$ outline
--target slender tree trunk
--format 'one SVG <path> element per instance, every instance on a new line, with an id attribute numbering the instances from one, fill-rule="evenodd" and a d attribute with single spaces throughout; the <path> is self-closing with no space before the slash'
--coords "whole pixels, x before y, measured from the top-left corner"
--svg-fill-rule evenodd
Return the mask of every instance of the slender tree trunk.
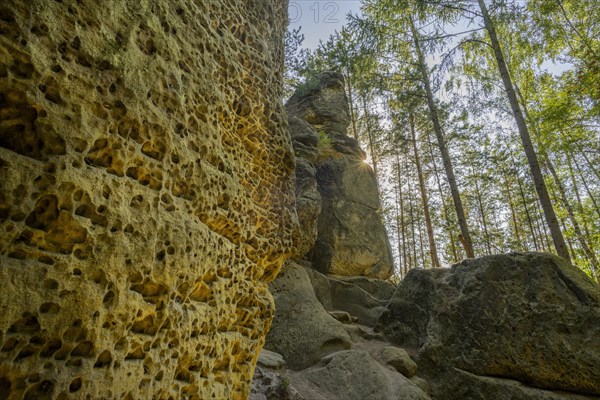
<path id="1" fill-rule="evenodd" d="M 421 162 L 417 145 L 415 128 L 414 117 L 411 112 L 409 118 L 414 154 L 418 177 L 422 203 L 426 226 L 429 243 L 429 249 L 433 269 L 440 267 L 434 235 L 430 214 L 429 203 L 424 179 L 422 171 Z"/>
<path id="2" fill-rule="evenodd" d="M 552 246 L 549 239 L 548 230 L 548 225 L 544 223 L 543 219 L 544 217 L 543 210 L 541 207 L 540 202 L 536 202 L 536 226 L 538 230 L 541 244 L 544 251 L 551 251 Z M 523 108 L 523 112 L 526 119 L 533 130 L 534 134 L 539 136 L 539 130 L 538 132 L 536 121 L 532 119 L 528 111 L 527 103 L 521 93 L 518 86 L 515 85 L 515 92 L 519 99 Z"/>
<path id="3" fill-rule="evenodd" d="M 516 176 L 519 189 L 520 196 L 525 210 L 526 216 L 532 237 L 534 245 L 535 250 L 538 251 L 540 250 L 540 246 L 538 244 L 531 214 L 527 205 L 527 199 L 526 199 L 522 183 L 518 171 Z"/>
<path id="4" fill-rule="evenodd" d="M 570 262 L 570 256 L 548 193 L 533 144 L 514 89 L 499 41 L 496 34 L 495 28 L 487 9 L 484 0 L 477 0 L 483 17 L 485 27 L 488 33 L 507 96 L 518 128 L 525 153 L 527 158 L 534 182 L 544 213 L 547 224 L 550 230 L 557 254 Z"/>
<path id="5" fill-rule="evenodd" d="M 566 149 L 570 148 L 570 144 L 576 145 L 578 152 L 577 154 L 581 155 L 584 159 L 587 164 L 587 166 L 593 173 L 596 179 L 600 180 L 600 174 L 591 161 L 587 156 L 586 152 L 580 142 L 576 141 L 569 143 L 568 136 L 563 129 L 560 129 L 560 133 L 562 137 L 562 141 L 563 145 Z M 580 171 L 579 164 L 576 162 L 575 164 Z"/>
<path id="6" fill-rule="evenodd" d="M 575 33 L 580 39 L 587 49 L 587 51 L 591 53 L 593 57 L 598 58 L 598 53 L 594 49 L 587 38 L 583 36 L 583 35 L 574 25 L 571 21 L 562 3 L 562 0 L 555 0 L 561 10 L 564 18 L 568 25 Z"/>
<path id="7" fill-rule="evenodd" d="M 436 135 L 453 200 L 461 233 L 461 239 L 467 258 L 474 258 L 474 253 L 471 236 L 468 228 L 467 221 L 455 176 L 445 137 L 439 119 L 437 107 L 435 103 L 424 56 L 421 50 L 418 34 L 412 19 L 410 21 L 413 41 L 418 58 L 418 62 L 425 89 L 430 116 L 433 124 L 434 131 Z"/>
<path id="8" fill-rule="evenodd" d="M 407 184 L 408 196 L 410 219 L 411 223 L 412 239 L 412 255 L 414 263 L 412 265 L 413 269 L 417 267 L 417 258 L 416 243 L 415 220 L 415 215 L 413 205 L 413 200 L 411 184 L 410 180 L 410 176 L 408 172 L 408 163 L 406 163 L 407 173 Z"/>
<path id="9" fill-rule="evenodd" d="M 346 79 L 345 78 L 348 91 L 348 100 L 350 112 L 350 116 L 353 136 L 355 140 L 359 141 L 358 132 L 356 126 L 356 118 L 354 109 L 353 92 L 349 74 L 347 74 Z"/>
<path id="10" fill-rule="evenodd" d="M 564 187 L 550 159 L 546 155 L 545 159 L 545 163 L 554 179 L 562 201 L 567 211 L 569 218 L 583 250 L 590 263 L 592 274 L 594 279 L 598 279 L 597 270 L 598 272 L 598 261 L 595 254 L 588 245 L 588 243 L 575 216 L 573 208 L 570 203 L 565 191 Z"/>
<path id="11" fill-rule="evenodd" d="M 592 193 L 589 187 L 585 177 L 581 170 L 579 166 L 576 161 L 575 166 L 576 168 L 584 186 L 589 197 L 599 218 L 600 218 L 600 208 L 597 202 L 595 197 Z"/>
<path id="12" fill-rule="evenodd" d="M 420 263 L 422 269 L 425 269 L 426 267 L 424 247 L 423 234 L 423 225 L 419 219 L 419 223 L 417 225 L 418 229 L 419 243 Z"/>
<path id="13" fill-rule="evenodd" d="M 536 208 L 536 212 L 534 222 L 535 220 L 535 225 L 536 233 L 538 237 L 540 245 L 540 250 L 544 252 L 548 251 L 546 244 L 547 243 L 544 232 L 541 226 L 540 225 L 540 218 L 544 219 L 541 215 L 540 210 Z"/>
<path id="14" fill-rule="evenodd" d="M 588 166 L 588 168 L 590 168 L 597 179 L 600 180 L 600 174 L 596 168 L 595 168 L 593 163 L 591 162 L 586 154 L 585 149 L 582 148 L 581 145 L 578 145 L 580 152 L 580 153 L 584 158 Z"/>
<path id="15" fill-rule="evenodd" d="M 572 242 L 568 236 L 565 236 L 567 243 L 568 246 L 573 260 L 577 260 L 577 255 L 574 249 Z M 562 227 L 563 231 L 566 232 L 567 230 L 566 225 L 564 219 L 562 219 L 560 220 Z"/>
<path id="16" fill-rule="evenodd" d="M 492 254 L 490 239 L 484 207 L 479 186 L 477 176 L 476 177 L 474 169 L 472 172 L 474 176 L 475 182 L 475 187 L 476 195 L 479 207 L 482 220 L 482 224 L 484 229 L 484 240 L 486 244 L 487 250 L 488 255 Z"/>
<path id="17" fill-rule="evenodd" d="M 577 160 L 575 158 L 575 167 L 582 182 L 586 192 L 590 199 L 599 218 L 600 216 L 600 208 L 595 197 L 589 187 L 586 179 Z M 573 181 L 575 181 L 574 175 L 572 171 L 572 161 L 575 156 L 570 148 L 570 144 L 568 142 L 567 136 L 564 131 L 565 130 L 560 130 L 561 135 L 563 140 L 562 141 L 566 156 L 569 163 L 569 168 L 570 168 Z M 585 156 L 582 151 L 580 153 Z"/>
<path id="18" fill-rule="evenodd" d="M 396 242 L 398 254 L 398 265 L 399 269 L 398 270 L 400 278 L 401 279 L 403 278 L 402 269 L 403 260 L 402 259 L 401 232 L 400 220 L 399 203 L 398 195 L 399 193 L 399 189 L 397 185 L 394 192 L 395 196 L 395 210 L 396 232 L 397 238 Z"/>
<path id="19" fill-rule="evenodd" d="M 375 152 L 375 148 L 373 134 L 371 129 L 369 113 L 368 113 L 365 96 L 361 99 L 363 100 L 363 109 L 365 117 L 366 127 L 368 137 L 370 153 L 371 153 L 371 158 L 373 166 L 373 169 L 377 183 L 379 181 L 378 176 L 379 178 L 378 172 L 377 157 Z"/>
<path id="20" fill-rule="evenodd" d="M 516 216 L 515 207 L 512 197 L 511 192 L 510 184 L 505 170 L 502 168 L 501 170 L 505 188 L 506 188 L 506 192 L 511 213 L 511 217 L 516 238 L 518 243 L 517 248 L 519 250 L 523 250 L 523 244 L 521 240 L 519 226 Z"/>
<path id="21" fill-rule="evenodd" d="M 550 242 L 547 227 L 547 225 L 545 224 L 543 211 L 539 203 L 540 202 L 536 202 L 536 224 L 539 234 L 540 241 L 542 245 L 542 250 L 544 251 L 551 252 L 553 247 Z"/>
<path id="22" fill-rule="evenodd" d="M 401 176 L 400 151 L 401 150 L 397 149 L 396 154 L 397 169 L 398 181 L 398 190 L 400 213 L 400 219 L 399 224 L 401 227 L 402 247 L 401 251 L 403 261 L 403 265 L 401 265 L 401 268 L 404 267 L 404 272 L 403 276 L 405 276 L 408 271 L 408 266 L 406 244 L 406 238 L 404 210 L 403 196 L 402 189 L 401 180 Z"/>
<path id="23" fill-rule="evenodd" d="M 571 158 L 568 152 L 569 151 L 565 151 L 569 173 L 573 185 L 573 189 L 576 197 L 577 206 L 577 210 L 580 215 L 584 215 L 584 207 L 582 202 L 578 185 L 574 172 L 572 163 Z M 591 237 L 590 232 L 586 218 L 584 218 L 582 222 L 583 227 L 586 237 L 589 241 Z"/>
<path id="24" fill-rule="evenodd" d="M 427 140 L 429 152 L 432 162 L 435 177 L 437 186 L 442 204 L 443 211 L 445 220 L 445 227 L 449 238 L 453 260 L 455 262 L 459 260 L 459 256 L 458 255 L 454 237 L 452 233 L 452 226 L 449 215 L 448 209 L 442 188 L 440 179 L 431 142 Z"/>
<path id="25" fill-rule="evenodd" d="M 499 247 L 497 242 L 498 234 L 496 234 L 500 231 L 499 227 L 503 224 L 499 222 L 499 214 L 496 212 L 492 212 L 490 216 L 490 225 L 491 229 L 490 232 L 490 242 L 491 246 L 496 252 L 503 253 L 508 251 L 503 240 Z"/>
<path id="26" fill-rule="evenodd" d="M 519 225 L 517 221 L 515 210 L 515 208 L 512 197 L 510 193 L 510 189 L 507 190 L 507 191 L 509 206 L 510 208 L 512 221 L 517 242 L 517 249 L 519 250 L 523 250 L 523 241 L 522 243 L 519 227 Z"/>

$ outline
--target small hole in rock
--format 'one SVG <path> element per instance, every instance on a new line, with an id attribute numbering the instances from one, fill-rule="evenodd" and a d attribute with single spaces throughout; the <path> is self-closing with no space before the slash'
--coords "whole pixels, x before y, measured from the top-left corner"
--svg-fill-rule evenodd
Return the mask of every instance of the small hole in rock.
<path id="1" fill-rule="evenodd" d="M 82 379 L 80 378 L 76 378 L 70 383 L 69 387 L 69 391 L 72 393 L 76 392 L 81 388 L 82 384 Z"/>

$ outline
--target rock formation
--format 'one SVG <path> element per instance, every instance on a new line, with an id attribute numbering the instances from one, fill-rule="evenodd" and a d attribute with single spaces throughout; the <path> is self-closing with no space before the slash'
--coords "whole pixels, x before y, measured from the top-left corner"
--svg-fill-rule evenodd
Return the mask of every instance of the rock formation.
<path id="1" fill-rule="evenodd" d="M 556 256 L 538 253 L 514 253 L 464 261 L 448 269 L 412 270 L 391 294 L 388 283 L 362 277 L 341 279 L 323 275 L 308 266 L 285 266 L 283 281 L 276 280 L 276 305 L 285 301 L 286 307 L 276 311 L 275 322 L 277 341 L 268 335 L 266 346 L 282 355 L 287 365 L 279 365 L 276 374 L 286 391 L 279 387 L 282 399 L 369 399 L 508 400 L 583 400 L 600 399 L 600 289 L 588 276 Z M 341 327 L 348 334 L 349 342 L 341 330 L 324 331 L 324 319 L 331 326 Z M 355 315 L 370 314 L 380 315 L 374 327 L 371 319 L 362 320 Z M 287 327 L 293 331 L 288 344 L 282 340 Z M 304 315 L 309 296 L 311 307 L 311 318 Z M 382 308 L 377 300 L 386 300 L 387 306 Z M 297 296 L 298 287 L 303 287 L 301 299 Z M 310 276 L 311 288 L 302 269 Z M 335 326 L 331 317 L 342 322 Z"/>
<path id="2" fill-rule="evenodd" d="M 329 72 L 322 74 L 314 81 L 309 81 L 295 92 L 286 105 L 290 118 L 291 135 L 296 156 L 297 196 L 297 206 L 303 234 L 297 258 L 304 256 L 306 250 L 313 248 L 307 256 L 317 270 L 329 274 L 353 276 L 362 275 L 386 280 L 392 274 L 393 263 L 388 239 L 379 212 L 380 203 L 376 179 L 372 169 L 364 161 L 366 156 L 355 140 L 346 134 L 350 121 L 347 98 L 345 94 L 343 78 L 340 74 Z"/>
<path id="3" fill-rule="evenodd" d="M 334 274 L 336 260 L 348 259 L 353 245 L 360 249 L 361 242 L 348 241 L 354 229 L 363 229 L 370 249 L 380 249 L 380 258 L 385 259 L 388 239 L 367 234 L 370 226 L 355 215 L 345 220 L 342 210 L 352 204 L 349 188 L 367 198 L 375 192 L 368 174 L 356 178 L 348 160 L 362 160 L 354 141 L 341 133 L 348 124 L 340 76 L 325 73 L 317 84 L 301 89 L 288 103 L 293 142 L 297 157 L 297 200 L 302 229 L 301 248 L 306 249 L 316 243 L 304 259 L 295 254 L 296 261 L 287 263 L 270 287 L 275 299 L 276 313 L 265 347 L 281 355 L 275 369 L 263 363 L 257 373 L 251 400 L 279 399 L 310 400 L 386 399 L 489 400 L 571 400 L 600 399 L 600 288 L 580 271 L 553 255 L 537 253 L 517 253 L 466 260 L 448 269 L 414 270 L 396 287 L 389 282 L 362 275 L 380 276 L 363 263 Z M 324 143 L 324 133 L 316 134 L 320 128 L 332 133 Z"/>
<path id="4" fill-rule="evenodd" d="M 271 285 L 276 305 L 276 312 L 272 328 L 267 337 L 265 348 L 282 356 L 285 365 L 268 368 L 264 364 L 257 369 L 251 400 L 277 399 L 320 400 L 406 399 L 417 400 L 429 400 L 427 383 L 416 375 L 416 365 L 403 350 L 390 344 L 368 324 L 374 324 L 393 292 L 393 285 L 387 282 L 361 277 L 357 280 L 344 281 L 317 272 L 308 263 L 304 266 L 289 261 L 282 270 L 281 274 Z M 270 382 L 275 382 L 275 387 L 264 385 L 264 376 L 270 376 Z"/>
<path id="5" fill-rule="evenodd" d="M 355 140 L 348 137 L 346 131 L 349 121 L 347 100 L 344 94 L 342 76 L 325 72 L 318 81 L 300 89 L 288 102 L 291 137 L 296 157 L 296 202 L 301 229 L 294 261 L 288 261 L 270 288 L 275 300 L 276 311 L 271 330 L 267 337 L 264 354 L 280 354 L 285 364 L 272 367 L 262 364 L 256 371 L 251 400 L 279 399 L 330 400 L 400 399 L 429 400 L 427 383 L 415 375 L 416 365 L 402 349 L 392 346 L 372 329 L 396 288 L 392 284 L 372 277 L 388 277 L 392 270 L 389 242 L 377 211 L 379 204 L 377 188 L 373 172 L 364 162 L 364 154 Z M 328 276 L 316 270 L 328 271 Z"/>
<path id="6" fill-rule="evenodd" d="M 316 297 L 307 272 L 303 267 L 292 262 L 285 266 L 280 275 L 271 285 L 271 291 L 274 295 L 276 306 L 276 316 L 272 327 L 268 335 L 268 348 L 282 354 L 291 368 L 296 369 L 303 369 L 318 362 L 324 356 L 330 353 L 350 347 L 350 338 L 341 323 L 328 314 Z"/>
<path id="7" fill-rule="evenodd" d="M 306 255 L 313 246 L 317 238 L 317 225 L 321 209 L 322 198 L 317 188 L 316 171 L 315 165 L 317 160 L 319 136 L 307 122 L 289 114 L 288 119 L 293 148 L 295 153 L 296 201 L 296 208 L 300 226 L 296 249 L 293 258 L 299 259 Z"/>
<path id="8" fill-rule="evenodd" d="M 7 0 L 0 7 L 0 399 L 112 398 L 129 399 L 241 399 L 249 395 L 249 383 L 273 313 L 273 300 L 266 287 L 292 249 L 295 220 L 292 176 L 294 165 L 281 98 L 283 36 L 287 1 L 150 1 L 125 0 L 109 2 Z"/>
<path id="9" fill-rule="evenodd" d="M 466 260 L 448 269 L 426 270 L 412 270 L 398 287 L 388 307 L 379 320 L 379 326 L 393 344 L 415 350 L 418 365 L 433 387 L 436 398 L 447 399 L 484 398 L 490 400 L 514 398 L 522 399 L 563 398 L 561 394 L 546 391 L 563 391 L 585 395 L 600 395 L 600 288 L 584 273 L 555 256 L 537 253 L 517 253 Z"/>

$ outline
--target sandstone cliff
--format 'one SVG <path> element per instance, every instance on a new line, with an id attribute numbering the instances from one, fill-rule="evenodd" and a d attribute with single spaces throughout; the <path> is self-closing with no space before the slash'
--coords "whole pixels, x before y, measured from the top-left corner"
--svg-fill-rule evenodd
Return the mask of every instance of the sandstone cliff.
<path id="1" fill-rule="evenodd" d="M 286 1 L 150 1 L 124 0 L 106 2 L 7 0 L 0 7 L 0 399 L 111 398 L 142 399 L 192 398 L 241 399 L 247 396 L 254 365 L 273 315 L 273 302 L 267 287 L 292 249 L 295 220 L 292 176 L 294 164 L 280 98 Z"/>

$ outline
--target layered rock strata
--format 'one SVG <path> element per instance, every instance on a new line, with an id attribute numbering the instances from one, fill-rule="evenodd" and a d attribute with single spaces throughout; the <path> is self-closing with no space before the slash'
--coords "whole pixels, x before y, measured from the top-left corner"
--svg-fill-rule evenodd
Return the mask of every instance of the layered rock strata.
<path id="1" fill-rule="evenodd" d="M 380 206 L 378 187 L 373 170 L 365 162 L 365 154 L 355 140 L 346 134 L 350 122 L 348 102 L 344 89 L 343 77 L 338 73 L 327 72 L 318 76 L 314 81 L 310 80 L 296 91 L 286 104 L 290 119 L 291 135 L 296 156 L 297 196 L 297 206 L 302 229 L 301 242 L 296 258 L 307 257 L 316 269 L 324 273 L 349 276 L 362 275 L 386 280 L 393 272 L 393 263 L 390 246 L 381 217 L 378 213 Z"/>
<path id="2" fill-rule="evenodd" d="M 267 283 L 274 278 L 286 256 L 292 251 L 295 220 L 292 176 L 294 165 L 281 98 L 283 38 L 287 1 L 146 1 L 122 0 L 109 3 L 71 0 L 26 2 L 7 0 L 0 7 L 0 399 L 120 398 L 125 399 L 239 399 L 247 397 L 255 363 L 274 312 Z"/>

